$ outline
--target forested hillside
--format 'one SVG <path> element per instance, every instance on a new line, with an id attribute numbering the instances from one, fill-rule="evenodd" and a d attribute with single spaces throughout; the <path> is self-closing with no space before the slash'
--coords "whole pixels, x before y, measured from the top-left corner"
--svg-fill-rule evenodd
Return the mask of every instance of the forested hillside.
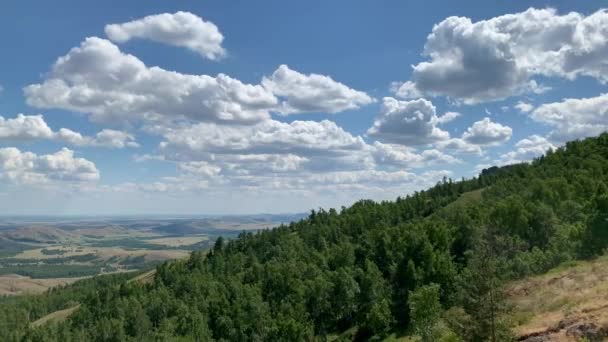
<path id="1" fill-rule="evenodd" d="M 14 329 L 0 329 L 0 340 L 84 340 L 111 341 L 168 339 L 175 336 L 185 341 L 228 340 L 233 341 L 306 341 L 344 338 L 348 335 L 360 340 L 381 339 L 391 334 L 415 334 L 427 341 L 462 341 L 510 340 L 508 307 L 503 300 L 502 286 L 505 281 L 543 272 L 565 261 L 598 256 L 608 245 L 608 133 L 598 137 L 572 142 L 530 163 L 484 170 L 477 178 L 459 181 L 446 180 L 429 189 L 389 202 L 360 201 L 348 208 L 312 211 L 309 217 L 300 221 L 256 233 L 244 233 L 230 242 L 219 238 L 209 253 L 193 252 L 189 259 L 166 263 L 158 267 L 155 280 L 149 284 L 105 282 L 83 296 L 73 299 L 82 305 L 67 321 L 34 328 L 22 323 Z M 36 308 L 21 306 L 18 302 L 4 304 L 0 310 L 1 327 L 14 317 L 37 317 L 31 313 Z"/>

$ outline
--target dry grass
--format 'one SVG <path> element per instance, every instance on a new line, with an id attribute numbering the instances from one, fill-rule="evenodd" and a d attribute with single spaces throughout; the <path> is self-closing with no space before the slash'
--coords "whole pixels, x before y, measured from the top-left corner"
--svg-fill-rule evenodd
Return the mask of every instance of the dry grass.
<path id="1" fill-rule="evenodd" d="M 145 231 L 136 230 L 128 229 L 121 227 L 111 226 L 106 227 L 87 227 L 75 229 L 71 231 L 72 234 L 83 237 L 83 239 L 90 240 L 106 239 L 110 237 L 113 239 L 128 238 L 149 237 L 158 236 L 158 234 L 153 233 Z"/>
<path id="2" fill-rule="evenodd" d="M 564 333 L 569 325 L 583 323 L 592 323 L 598 326 L 608 326 L 608 257 L 602 257 L 592 261 L 572 263 L 558 268 L 544 275 L 529 278 L 512 284 L 508 289 L 510 300 L 515 308 L 514 318 L 516 322 L 515 333 L 520 336 L 546 331 L 557 330 L 549 334 L 551 341 L 577 341 Z M 561 329 L 555 329 L 560 325 L 565 327 Z"/>
<path id="3" fill-rule="evenodd" d="M 154 239 L 146 240 L 146 242 L 159 245 L 173 247 L 186 246 L 198 243 L 202 241 L 208 240 L 208 236 L 189 236 L 185 237 L 167 237 Z"/>
<path id="4" fill-rule="evenodd" d="M 149 271 L 142 274 L 132 279 L 128 280 L 128 283 L 134 282 L 138 282 L 142 284 L 148 284 L 153 282 L 156 273 L 156 269 Z"/>
<path id="5" fill-rule="evenodd" d="M 60 322 L 65 320 L 74 312 L 81 306 L 76 304 L 76 306 L 62 310 L 56 311 L 45 316 L 31 323 L 33 327 L 37 327 L 52 321 L 56 322 Z"/>
<path id="6" fill-rule="evenodd" d="M 174 259 L 180 258 L 189 255 L 189 251 L 181 250 L 155 250 L 139 249 L 129 250 L 118 247 L 85 247 L 85 250 L 89 249 L 89 253 L 94 253 L 104 260 L 116 256 L 123 258 L 130 256 L 145 256 L 147 261 Z"/>
<path id="7" fill-rule="evenodd" d="M 64 245 L 62 246 L 51 246 L 42 248 L 38 248 L 26 250 L 14 256 L 14 258 L 25 259 L 49 259 L 67 257 L 72 256 L 83 255 L 93 253 L 89 248 L 73 245 Z M 43 249 L 59 251 L 63 251 L 63 254 L 46 254 L 42 253 Z"/>
<path id="8" fill-rule="evenodd" d="M 69 284 L 84 278 L 62 278 L 40 279 L 33 279 L 29 277 L 17 275 L 4 275 L 0 277 L 0 295 L 11 295 L 34 294 L 41 293 L 52 287 Z"/>
<path id="9" fill-rule="evenodd" d="M 100 259 L 109 259 L 115 256 L 123 258 L 130 256 L 145 256 L 147 261 L 154 261 L 180 258 L 189 255 L 189 252 L 185 250 L 158 250 L 136 249 L 134 250 L 117 247 L 101 247 L 79 246 L 57 246 L 53 247 L 46 247 L 47 249 L 54 250 L 63 250 L 65 254 L 59 255 L 46 255 L 42 253 L 42 248 L 27 250 L 13 257 L 15 258 L 30 259 L 46 259 L 59 258 L 79 255 L 94 254 Z"/>

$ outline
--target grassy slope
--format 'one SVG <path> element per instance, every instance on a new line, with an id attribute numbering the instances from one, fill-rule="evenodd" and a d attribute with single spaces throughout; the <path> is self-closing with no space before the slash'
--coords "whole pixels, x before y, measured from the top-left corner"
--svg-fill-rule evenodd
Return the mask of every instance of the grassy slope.
<path id="1" fill-rule="evenodd" d="M 591 261 L 580 261 L 564 264 L 544 274 L 513 282 L 507 288 L 510 302 L 513 306 L 512 318 L 515 325 L 513 330 L 520 341 L 545 341 L 572 342 L 581 340 L 581 328 L 595 326 L 595 329 L 608 329 L 608 255 Z M 414 337 L 400 336 L 390 335 L 384 342 L 402 342 L 419 341 Z M 351 341 L 354 330 L 350 333 L 332 337 L 334 341 Z"/>
<path id="2" fill-rule="evenodd" d="M 50 322 L 58 322 L 66 320 L 70 315 L 78 309 L 80 305 L 78 305 L 65 309 L 56 311 L 45 316 L 33 322 L 32 321 L 32 326 L 37 327 Z"/>
<path id="3" fill-rule="evenodd" d="M 470 203 L 480 201 L 482 197 L 482 193 L 484 189 L 480 189 L 476 190 L 463 193 L 455 200 L 449 204 L 445 206 L 442 210 L 444 211 L 455 210 L 462 207 L 466 206 Z"/>
<path id="4" fill-rule="evenodd" d="M 515 282 L 508 287 L 508 291 L 511 302 L 514 306 L 515 333 L 520 337 L 536 335 L 546 337 L 548 341 L 578 341 L 576 335 L 583 324 L 594 325 L 598 329 L 604 328 L 608 330 L 608 255 L 591 261 L 582 261 L 566 264 L 556 268 L 543 275 L 533 277 Z"/>
<path id="5" fill-rule="evenodd" d="M 144 284 L 153 283 L 156 272 L 156 268 L 147 272 L 141 274 L 127 281 L 127 283 L 136 282 L 138 282 Z"/>

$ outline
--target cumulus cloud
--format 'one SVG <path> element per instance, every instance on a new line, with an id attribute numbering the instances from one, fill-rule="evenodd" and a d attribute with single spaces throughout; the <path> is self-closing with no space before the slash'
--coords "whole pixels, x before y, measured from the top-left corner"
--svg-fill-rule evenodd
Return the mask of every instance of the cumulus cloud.
<path id="1" fill-rule="evenodd" d="M 533 135 L 521 140 L 515 144 L 516 150 L 503 154 L 498 161 L 501 164 L 511 164 L 529 161 L 542 155 L 548 150 L 551 149 L 555 150 L 556 146 L 554 145 L 545 138 L 538 135 Z"/>
<path id="2" fill-rule="evenodd" d="M 161 144 L 161 149 L 168 151 L 174 150 L 180 154 L 186 152 L 194 156 L 216 154 L 247 154 L 292 153 L 299 154 L 304 156 L 314 154 L 318 155 L 360 150 L 364 147 L 365 143 L 361 137 L 355 137 L 331 121 L 325 120 L 319 122 L 315 121 L 294 121 L 290 123 L 283 123 L 272 119 L 253 126 L 231 126 L 203 123 L 184 128 L 168 130 L 164 135 L 165 140 Z"/>
<path id="3" fill-rule="evenodd" d="M 4 117 L 0 116 L 0 139 L 24 140 L 35 139 L 51 139 L 55 134 L 43 119 L 42 115 L 35 115 L 27 116 L 19 113 L 16 118 L 5 119 Z"/>
<path id="4" fill-rule="evenodd" d="M 66 148 L 64 148 L 53 154 L 40 155 L 30 152 L 23 152 L 16 148 L 12 147 L 0 148 L 0 178 L 13 183 L 27 185 L 48 184 L 54 182 L 90 182 L 99 180 L 99 172 L 94 163 L 83 158 L 76 158 L 73 151 Z"/>
<path id="5" fill-rule="evenodd" d="M 270 113 L 276 111 L 285 114 L 313 111 L 332 113 L 361 107 L 374 101 L 371 97 L 325 76 L 313 74 L 306 75 L 282 66 L 258 85 L 249 85 L 221 74 L 216 77 L 182 74 L 148 66 L 132 55 L 123 53 L 110 41 L 92 36 L 57 60 L 41 84 L 29 85 L 24 89 L 28 104 L 44 108 L 57 108 L 86 113 L 96 122 L 116 124 L 139 124 L 149 133 L 163 137 L 156 154 L 139 157 L 141 161 L 153 159 L 176 164 L 181 179 L 190 179 L 200 186 L 212 186 L 216 183 L 256 186 L 273 177 L 273 184 L 283 179 L 301 178 L 305 175 L 332 172 L 353 172 L 388 167 L 414 168 L 441 162 L 456 162 L 438 150 L 397 152 L 394 158 L 379 157 L 378 148 L 368 144 L 359 136 L 354 136 L 329 120 L 281 122 L 272 119 Z M 421 99 L 419 113 L 416 108 L 402 108 L 411 122 L 405 126 L 414 130 L 410 133 L 413 138 L 420 132 L 429 135 L 422 138 L 428 142 L 449 137 L 448 133 L 435 127 L 439 122 L 433 105 Z M 116 147 L 135 146 L 134 138 L 125 132 L 106 129 L 93 137 L 87 137 L 65 128 L 53 133 L 55 138 L 77 146 L 103 144 Z M 170 190 L 159 183 L 152 186 Z M 429 133 L 425 124 L 432 126 Z"/>
<path id="6" fill-rule="evenodd" d="M 206 177 L 212 177 L 216 176 L 220 173 L 221 169 L 220 167 L 204 161 L 194 161 L 192 162 L 186 162 L 178 164 L 179 169 L 185 172 L 203 176 Z"/>
<path id="7" fill-rule="evenodd" d="M 513 107 L 515 108 L 521 112 L 523 113 L 527 113 L 531 112 L 534 108 L 535 107 L 531 104 L 524 102 L 520 101 Z"/>
<path id="8" fill-rule="evenodd" d="M 193 161 L 201 161 L 205 171 L 211 165 L 216 166 L 218 171 L 217 179 L 227 182 L 238 182 L 251 187 L 270 176 L 276 181 L 277 174 L 288 179 L 305 177 L 309 175 L 336 172 L 354 172 L 364 170 L 370 171 L 388 168 L 410 169 L 426 167 L 434 165 L 456 163 L 460 161 L 435 149 L 419 151 L 409 147 L 379 143 L 367 144 L 361 137 L 353 135 L 330 121 L 297 121 L 286 123 L 271 120 L 252 126 L 229 126 L 213 124 L 200 124 L 188 127 L 167 130 L 159 147 L 160 156 L 144 156 L 141 160 L 155 159 L 176 162 L 180 165 L 188 165 Z M 192 167 L 179 166 L 183 171 Z"/>
<path id="9" fill-rule="evenodd" d="M 338 188 L 352 187 L 380 186 L 384 187 L 390 184 L 405 184 L 409 182 L 417 183 L 422 181 L 428 177 L 435 178 L 435 182 L 440 179 L 439 174 L 435 172 L 424 173 L 420 175 L 406 171 L 392 171 L 374 170 L 366 171 L 344 172 L 336 172 L 311 175 L 306 181 L 306 183 L 302 182 L 299 186 L 303 187 L 308 186 L 334 186 Z M 449 174 L 449 172 L 443 171 L 441 175 Z"/>
<path id="10" fill-rule="evenodd" d="M 310 158 L 287 153 L 289 154 L 260 154 L 236 155 L 231 158 L 227 158 L 226 168 L 229 173 L 238 174 L 243 174 L 243 170 L 248 174 L 255 174 L 262 175 L 268 173 L 275 173 L 290 172 L 300 170 L 304 167 L 304 165 L 310 162 Z"/>
<path id="11" fill-rule="evenodd" d="M 602 82 L 608 81 L 608 69 L 607 65 L 608 43 L 608 12 L 601 10 L 588 16 L 576 12 L 560 15 L 553 9 L 537 9 L 531 8 L 524 12 L 504 15 L 476 22 L 467 17 L 449 17 L 434 26 L 424 48 L 424 54 L 429 59 L 414 66 L 412 82 L 407 87 L 410 92 L 446 96 L 470 104 L 486 101 L 497 100 L 525 92 L 541 93 L 549 89 L 530 78 L 537 75 L 573 79 L 582 75 L 594 77 Z"/>
<path id="12" fill-rule="evenodd" d="M 456 153 L 465 154 L 473 154 L 482 155 L 483 152 L 480 146 L 472 143 L 470 143 L 461 138 L 450 138 L 450 139 L 438 142 L 435 144 L 436 148 L 442 151 L 451 151 Z"/>
<path id="13" fill-rule="evenodd" d="M 512 128 L 491 121 L 488 117 L 476 122 L 463 134 L 462 139 L 469 143 L 477 145 L 496 145 L 505 142 L 511 138 L 512 132 Z"/>
<path id="14" fill-rule="evenodd" d="M 343 84 L 333 80 L 331 77 L 322 75 L 314 74 L 306 75 L 293 70 L 286 65 L 280 65 L 274 73 L 269 77 L 264 77 L 262 81 L 262 85 L 282 100 L 278 109 L 281 114 L 288 114 L 306 112 L 320 112 L 335 113 L 347 110 L 356 109 L 373 102 L 372 98 L 364 92 L 355 90 Z"/>
<path id="15" fill-rule="evenodd" d="M 442 115 L 443 116 L 438 117 L 438 123 L 440 124 L 444 124 L 452 121 L 461 116 L 461 114 L 460 113 L 451 111 L 452 112 L 447 112 Z"/>
<path id="16" fill-rule="evenodd" d="M 425 150 L 420 153 L 411 148 L 405 146 L 392 144 L 384 144 L 376 141 L 373 145 L 373 155 L 377 164 L 382 165 L 391 165 L 408 168 L 426 167 L 439 164 L 453 164 L 461 161 L 438 150 L 434 149 Z"/>
<path id="17" fill-rule="evenodd" d="M 55 133 L 47 124 L 42 115 L 30 115 L 18 114 L 17 117 L 6 119 L 0 115 L 0 140 L 16 140 L 18 141 L 43 139 L 60 141 L 77 146 L 93 146 L 117 148 L 132 147 L 137 147 L 139 146 L 135 140 L 134 136 L 125 132 L 109 129 L 105 129 L 98 133 L 93 137 L 84 136 L 79 133 L 66 128 L 62 128 Z"/>
<path id="18" fill-rule="evenodd" d="M 569 140 L 577 139 L 597 135 L 608 130 L 608 94 L 603 94 L 596 97 L 575 99 L 571 98 L 559 102 L 544 104 L 536 108 L 530 115 L 534 120 L 550 125 L 554 128 L 548 137 L 552 140 L 562 142 Z"/>
<path id="19" fill-rule="evenodd" d="M 139 144 L 135 141 L 135 137 L 127 132 L 108 129 L 104 129 L 96 134 L 94 137 L 89 137 L 65 128 L 61 128 L 54 136 L 57 140 L 64 141 L 76 146 L 85 146 L 108 147 L 112 148 L 139 147 Z"/>
<path id="20" fill-rule="evenodd" d="M 135 56 L 123 53 L 112 42 L 95 37 L 90 37 L 56 61 L 43 83 L 28 85 L 24 90 L 28 104 L 40 108 L 58 108 L 90 114 L 93 121 L 104 123 L 125 123 L 144 122 L 148 124 L 160 123 L 165 126 L 167 121 L 189 120 L 199 122 L 210 122 L 228 124 L 253 124 L 270 119 L 270 112 L 275 111 L 285 114 L 308 112 L 323 112 L 334 113 L 350 109 L 355 109 L 374 101 L 366 93 L 354 90 L 326 76 L 313 74 L 305 75 L 281 65 L 270 77 L 263 78 L 262 85 L 245 84 L 222 73 L 216 76 L 183 74 L 147 66 Z"/>
<path id="21" fill-rule="evenodd" d="M 148 67 L 135 56 L 123 53 L 110 41 L 91 36 L 56 61 L 44 82 L 27 86 L 24 90 L 28 104 L 40 108 L 58 108 L 91 114 L 93 121 L 111 123 L 146 121 L 172 120 L 186 118 L 197 121 L 248 124 L 255 123 L 269 118 L 269 110 L 278 104 L 276 97 L 262 86 L 246 84 L 223 74 L 213 77 L 205 75 L 192 75 L 169 71 L 156 67 Z"/>
<path id="22" fill-rule="evenodd" d="M 398 82 L 393 82 L 391 85 L 390 90 L 394 93 L 396 97 L 404 99 L 415 99 L 423 97 L 423 95 L 417 88 L 415 83 L 411 81 L 407 81 L 402 83 Z"/>
<path id="23" fill-rule="evenodd" d="M 195 52 L 205 58 L 212 60 L 216 60 L 222 58 L 226 53 L 222 45 L 224 37 L 215 24 L 209 21 L 205 21 L 201 18 L 189 12 L 166 13 L 147 16 L 143 18 L 124 23 L 106 25 L 105 32 L 109 39 L 118 43 L 123 43 L 136 38 L 149 40 L 174 46 L 183 47 Z"/>
<path id="24" fill-rule="evenodd" d="M 439 122 L 435 108 L 431 102 L 425 99 L 421 99 L 409 101 L 400 101 L 390 97 L 384 97 L 380 112 L 374 121 L 373 125 L 368 129 L 367 134 L 383 142 L 414 146 L 427 144 L 448 139 L 449 133 L 436 127 Z"/>

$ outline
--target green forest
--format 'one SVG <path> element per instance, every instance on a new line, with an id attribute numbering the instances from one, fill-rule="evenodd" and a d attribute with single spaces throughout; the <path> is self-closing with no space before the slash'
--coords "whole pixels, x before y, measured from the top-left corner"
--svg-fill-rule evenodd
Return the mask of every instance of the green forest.
<path id="1" fill-rule="evenodd" d="M 382 340 L 388 336 L 417 335 L 421 341 L 509 341 L 514 338 L 509 327 L 509 307 L 504 300 L 503 285 L 508 281 L 544 272 L 564 262 L 598 256 L 608 247 L 608 133 L 598 137 L 572 142 L 529 163 L 485 169 L 477 178 L 459 180 L 445 179 L 430 189 L 385 202 L 362 200 L 349 207 L 313 210 L 306 219 L 254 233 L 243 233 L 231 240 L 218 238 L 209 251 L 194 251 L 188 259 L 166 262 L 159 266 L 154 281 L 146 284 L 126 281 L 127 275 L 93 278 L 37 296 L 2 299 L 0 309 L 0 341 L 322 341 L 352 339 L 359 341 Z M 67 320 L 37 327 L 28 324 L 49 312 L 67 307 L 80 303 L 79 309 Z"/>

